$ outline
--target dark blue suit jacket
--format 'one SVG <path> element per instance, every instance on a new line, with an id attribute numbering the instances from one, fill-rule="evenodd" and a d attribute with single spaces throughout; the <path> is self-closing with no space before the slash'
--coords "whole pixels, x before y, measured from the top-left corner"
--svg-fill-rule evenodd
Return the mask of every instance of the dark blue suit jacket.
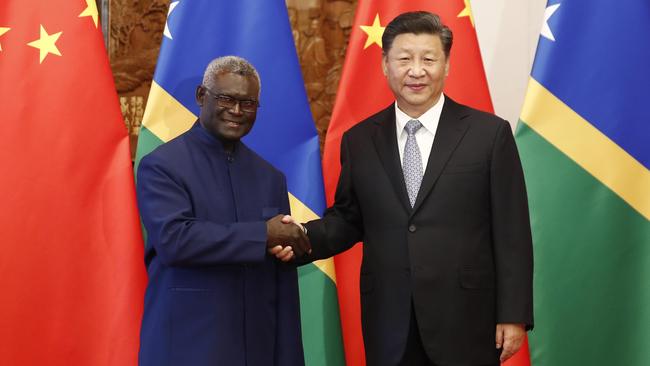
<path id="1" fill-rule="evenodd" d="M 231 157 L 226 155 L 220 142 L 197 123 L 188 132 L 161 146 L 143 158 L 138 170 L 138 201 L 142 219 L 148 235 L 145 259 L 149 277 L 141 332 L 140 365 L 190 365 L 194 366 L 209 365 L 304 365 L 300 326 L 297 274 L 295 267 L 281 263 L 266 253 L 266 220 L 278 214 L 289 214 L 289 207 L 285 176 L 242 143 L 238 143 Z"/>

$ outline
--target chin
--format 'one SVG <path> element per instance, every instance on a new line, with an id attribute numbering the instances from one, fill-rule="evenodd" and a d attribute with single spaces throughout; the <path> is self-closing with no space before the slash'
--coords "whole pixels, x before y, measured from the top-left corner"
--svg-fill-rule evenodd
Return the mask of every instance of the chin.
<path id="1" fill-rule="evenodd" d="M 425 96 L 423 95 L 418 95 L 417 98 L 413 98 L 408 102 L 411 104 L 415 106 L 420 106 L 433 105 L 433 100 L 434 98 L 430 95 Z"/>
<path id="2" fill-rule="evenodd" d="M 226 134 L 222 136 L 224 140 L 230 142 L 235 142 L 240 140 L 244 135 L 236 134 L 238 135 Z"/>

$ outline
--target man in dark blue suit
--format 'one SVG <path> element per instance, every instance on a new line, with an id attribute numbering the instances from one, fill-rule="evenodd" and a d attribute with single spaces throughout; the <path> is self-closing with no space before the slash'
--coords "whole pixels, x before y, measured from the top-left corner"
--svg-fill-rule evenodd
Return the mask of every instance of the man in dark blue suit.
<path id="1" fill-rule="evenodd" d="M 142 159 L 138 172 L 138 201 L 143 222 L 148 234 L 145 259 L 149 277 L 141 334 L 139 365 L 242 365 L 304 365 L 300 325 L 297 273 L 295 267 L 278 260 L 270 253 L 285 261 L 309 250 L 309 241 L 298 227 L 280 223 L 282 216 L 290 213 L 285 176 L 240 141 L 251 129 L 255 121 L 260 91 L 259 75 L 251 64 L 238 57 L 228 56 L 213 60 L 206 69 L 202 85 L 197 87 L 196 99 L 201 108 L 199 119 L 190 130 L 160 147 Z"/>

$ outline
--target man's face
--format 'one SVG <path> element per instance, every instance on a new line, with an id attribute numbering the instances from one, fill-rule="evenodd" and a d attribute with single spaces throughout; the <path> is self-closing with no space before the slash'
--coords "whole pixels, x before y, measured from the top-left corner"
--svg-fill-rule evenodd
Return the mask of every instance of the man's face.
<path id="1" fill-rule="evenodd" d="M 212 79 L 211 85 L 197 87 L 196 99 L 201 108 L 199 120 L 203 127 L 220 140 L 226 142 L 234 142 L 239 140 L 251 131 L 256 118 L 256 110 L 252 111 L 242 110 L 241 100 L 258 100 L 259 86 L 254 76 L 243 76 L 238 74 L 225 72 L 217 75 Z M 226 96 L 241 101 L 230 108 L 222 106 L 223 102 L 219 102 L 217 98 L 222 98 Z"/>
<path id="2" fill-rule="evenodd" d="M 395 37 L 391 48 L 383 58 L 382 66 L 390 88 L 395 96 L 400 109 L 412 117 L 419 117 L 437 102 L 442 92 L 445 80 L 448 73 L 449 62 L 445 55 L 441 40 L 438 35 L 405 33 Z"/>

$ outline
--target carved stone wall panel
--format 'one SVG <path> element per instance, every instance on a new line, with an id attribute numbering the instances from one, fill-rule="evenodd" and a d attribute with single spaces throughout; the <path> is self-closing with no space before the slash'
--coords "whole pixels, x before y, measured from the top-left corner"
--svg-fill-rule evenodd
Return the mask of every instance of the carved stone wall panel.
<path id="1" fill-rule="evenodd" d="M 103 29 L 108 29 L 107 48 L 122 112 L 130 137 L 132 158 L 134 157 L 139 132 L 154 72 L 169 4 L 168 0 L 100 0 L 102 11 L 108 11 L 108 16 L 102 13 L 102 18 L 109 21 Z"/>
<path id="2" fill-rule="evenodd" d="M 132 155 L 135 156 L 135 148 L 162 38 L 169 0 L 98 0 L 102 14 L 102 19 L 109 22 L 104 28 L 108 31 L 107 39 L 109 56 L 124 118 L 131 137 Z M 317 128 L 322 146 L 333 108 L 348 40 L 352 25 L 357 0 L 286 0 L 295 43 L 302 69 L 305 84 L 313 117 Z"/>
<path id="3" fill-rule="evenodd" d="M 322 150 L 324 140 L 332 112 L 353 19 L 357 1 L 349 0 L 286 0 L 297 50 L 301 65 L 304 80 L 314 121 L 318 131 Z"/>

